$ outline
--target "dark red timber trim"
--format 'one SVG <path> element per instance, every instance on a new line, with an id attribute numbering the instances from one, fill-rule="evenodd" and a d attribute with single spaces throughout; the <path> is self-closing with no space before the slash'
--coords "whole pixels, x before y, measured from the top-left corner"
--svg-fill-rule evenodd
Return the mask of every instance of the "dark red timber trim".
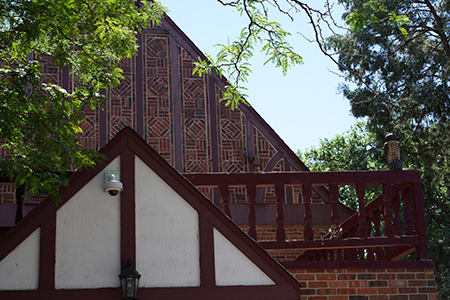
<path id="1" fill-rule="evenodd" d="M 127 147 L 126 139 L 120 138 L 114 138 L 100 151 L 105 156 L 105 160 L 99 162 L 92 168 L 88 170 L 83 170 L 78 172 L 71 176 L 69 186 L 61 188 L 60 192 L 61 198 L 61 202 L 57 202 L 50 198 L 44 200 L 23 219 L 6 234 L 0 239 L 0 261 L 2 260 L 31 234 L 38 228 L 48 219 L 54 216 L 58 209 L 73 196 L 105 167 L 107 163 L 111 161 L 121 153 Z"/>
<path id="2" fill-rule="evenodd" d="M 172 83 L 172 97 L 174 120 L 174 135 L 175 163 L 175 167 L 179 172 L 183 172 L 182 133 L 181 103 L 180 95 L 181 97 L 180 86 L 180 78 L 179 55 L 179 49 L 178 44 L 174 38 L 170 35 L 170 45 L 171 61 Z"/>
<path id="3" fill-rule="evenodd" d="M 40 238 L 39 278 L 39 290 L 53 290 L 55 286 L 55 267 L 56 247 L 55 249 L 56 241 L 56 214 L 54 214 L 49 218 L 41 225 Z"/>
<path id="4" fill-rule="evenodd" d="M 135 155 L 130 149 L 126 149 L 121 155 L 120 161 L 121 169 L 120 173 L 121 173 L 120 179 L 123 184 L 123 190 L 120 194 L 121 200 L 120 204 L 121 210 L 121 255 L 121 268 L 125 268 L 127 265 L 127 261 L 131 258 L 133 267 L 135 266 L 136 260 L 136 239 L 135 226 L 136 222 L 135 209 Z"/>
<path id="5" fill-rule="evenodd" d="M 286 203 L 288 204 L 292 204 L 294 203 L 293 188 L 291 187 L 287 187 L 285 188 L 286 192 Z M 284 172 L 291 172 L 291 166 L 287 160 L 285 158 L 284 161 L 283 168 Z"/>
<path id="6" fill-rule="evenodd" d="M 148 146 L 145 142 L 135 135 L 129 133 L 129 145 L 130 149 L 171 187 L 175 191 L 189 203 L 200 215 L 213 224 L 214 227 L 220 232 L 278 285 L 285 285 L 288 289 L 292 288 L 297 289 L 301 287 L 300 283 L 297 281 L 254 241 L 250 238 L 237 226 L 220 210 L 212 203 L 197 189 L 179 173 L 175 169 L 168 165 L 162 157 L 153 149 Z M 128 133 L 132 130 L 128 128 Z"/>
<path id="7" fill-rule="evenodd" d="M 213 251 L 211 246 L 213 226 L 221 233 L 269 277 L 274 281 L 276 285 L 266 286 L 235 286 L 223 287 L 211 286 L 212 279 L 202 278 L 202 287 L 184 288 L 145 288 L 139 290 L 140 298 L 171 299 L 221 299 L 265 299 L 269 300 L 278 299 L 299 299 L 299 290 L 301 284 L 257 244 L 251 239 L 199 191 L 173 168 L 134 131 L 128 127 L 123 130 L 109 143 L 101 151 L 106 157 L 103 163 L 98 163 L 93 169 L 80 171 L 73 175 L 69 186 L 60 191 L 64 201 L 58 206 L 49 198 L 44 201 L 15 227 L 0 240 L 0 261 L 36 229 L 44 223 L 51 217 L 55 217 L 56 211 L 94 177 L 103 170 L 105 166 L 117 156 L 121 154 L 121 179 L 124 185 L 124 190 L 121 195 L 121 209 L 126 211 L 121 213 L 121 224 L 126 228 L 120 233 L 131 237 L 126 246 L 121 241 L 122 259 L 132 258 L 135 245 L 135 238 L 134 229 L 129 228 L 135 226 L 135 218 L 129 210 L 134 210 L 134 206 L 128 203 L 134 201 L 134 164 L 134 153 L 196 210 L 201 218 L 199 222 L 201 238 L 201 249 L 208 247 Z M 110 298 L 120 297 L 120 289 L 45 290 L 44 288 L 53 286 L 46 281 L 42 281 L 42 290 L 30 291 L 0 291 L 0 299 L 63 299 L 68 300 Z M 208 264 L 213 265 L 211 254 L 206 253 L 201 257 L 203 276 L 215 273 L 213 267 L 203 265 Z M 43 227 L 55 226 L 53 220 Z M 131 225 L 127 228 L 125 224 L 127 217 Z M 47 269 L 40 274 L 52 274 Z M 47 261 L 52 254 L 42 259 Z M 52 239 L 49 233 L 46 239 Z"/>
<path id="8" fill-rule="evenodd" d="M 212 172 L 220 172 L 219 157 L 219 143 L 218 120 L 216 98 L 216 81 L 212 77 L 208 77 L 208 94 L 209 106 L 210 126 L 211 146 L 212 168 Z"/>
<path id="9" fill-rule="evenodd" d="M 216 99 L 216 81 L 210 76 L 207 77 L 208 89 L 209 115 L 209 121 L 210 141 L 211 147 L 210 151 L 211 159 L 211 172 L 220 172 L 219 151 L 219 138 L 218 119 Z M 214 187 L 213 192 L 213 200 L 215 204 L 220 204 L 220 194 L 218 189 Z"/>
<path id="10" fill-rule="evenodd" d="M 222 287 L 162 288 L 140 288 L 138 292 L 139 299 L 159 299 L 176 300 L 180 299 L 187 300 L 208 300 L 212 299 L 219 300 L 268 300 L 279 299 L 288 300 L 301 299 L 297 291 L 293 290 L 286 292 L 286 288 L 282 286 L 224 286 Z M 35 300 L 57 300 L 61 299 L 68 300 L 77 300 L 120 299 L 121 295 L 120 289 L 104 288 L 106 289 L 90 289 L 68 290 L 38 291 L 0 291 L 0 295 L 3 299 L 26 300 L 32 299 Z"/>
<path id="11" fill-rule="evenodd" d="M 144 127 L 144 94 L 143 96 L 144 91 L 143 87 L 144 77 L 144 65 L 143 67 L 144 61 L 144 51 L 143 34 L 137 34 L 136 39 L 137 37 L 137 41 L 138 49 L 137 54 L 135 58 L 136 80 L 135 84 L 136 90 L 136 130 L 139 135 L 143 138 L 145 138 L 144 133 L 145 132 Z"/>
<path id="12" fill-rule="evenodd" d="M 254 142 L 253 137 L 254 139 L 253 132 L 253 125 L 249 120 L 248 118 L 245 118 L 246 134 L 246 154 L 250 156 L 250 155 L 254 155 L 253 150 L 254 152 Z M 255 169 L 252 163 L 247 160 L 248 170 L 248 172 L 255 172 Z"/>
<path id="13" fill-rule="evenodd" d="M 402 268 L 411 269 L 422 268 L 433 269 L 434 267 L 433 261 L 388 261 L 383 260 L 381 261 L 297 261 L 283 262 L 281 263 L 284 267 L 292 272 L 297 269 L 301 270 L 308 269 L 318 269 L 322 270 L 327 269 L 373 269 Z"/>
<path id="14" fill-rule="evenodd" d="M 103 109 L 99 109 L 99 113 L 98 111 L 99 117 L 99 147 L 100 149 L 104 147 L 107 143 L 107 110 L 108 112 L 107 106 L 109 102 L 107 98 L 109 94 L 106 89 L 100 89 L 100 94 L 104 95 L 105 96 L 105 100 L 103 103 Z"/>
<path id="15" fill-rule="evenodd" d="M 70 69 L 68 65 L 67 65 L 63 67 L 62 74 L 62 87 L 68 92 L 70 92 L 69 87 L 70 89 L 70 82 L 69 84 L 70 78 Z"/>
<path id="16" fill-rule="evenodd" d="M 215 286 L 215 268 L 214 249 L 213 228 L 212 224 L 206 219 L 203 216 L 199 215 L 199 229 L 200 251 L 200 267 L 201 287 L 210 287 Z"/>

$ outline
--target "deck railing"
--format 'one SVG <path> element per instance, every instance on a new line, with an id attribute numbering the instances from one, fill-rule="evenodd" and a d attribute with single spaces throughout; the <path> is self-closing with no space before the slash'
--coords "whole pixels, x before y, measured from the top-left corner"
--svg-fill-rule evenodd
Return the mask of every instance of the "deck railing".
<path id="1" fill-rule="evenodd" d="M 418 259 L 428 259 L 422 190 L 420 172 L 413 170 L 401 171 L 366 171 L 344 172 L 300 172 L 266 173 L 231 173 L 183 174 L 197 187 L 219 188 L 223 211 L 231 218 L 229 187 L 246 188 L 248 211 L 248 233 L 254 240 L 258 240 L 256 204 L 257 187 L 274 187 L 277 207 L 276 224 L 276 240 L 259 242 L 266 250 L 299 249 L 306 250 L 296 260 L 346 261 L 357 260 L 373 261 L 378 260 L 397 260 L 414 251 Z M 303 216 L 298 216 L 299 222 L 303 224 L 303 239 L 293 240 L 286 240 L 284 216 L 285 200 L 285 187 L 301 186 L 304 211 Z M 331 206 L 330 223 L 333 228 L 338 230 L 338 235 L 331 233 L 315 240 L 313 232 L 315 223 L 311 211 L 312 189 L 320 189 L 328 195 Z M 339 186 L 355 186 L 358 205 L 358 211 L 344 222 L 339 223 Z M 365 204 L 366 190 L 368 185 L 382 185 L 382 193 L 369 203 Z"/>

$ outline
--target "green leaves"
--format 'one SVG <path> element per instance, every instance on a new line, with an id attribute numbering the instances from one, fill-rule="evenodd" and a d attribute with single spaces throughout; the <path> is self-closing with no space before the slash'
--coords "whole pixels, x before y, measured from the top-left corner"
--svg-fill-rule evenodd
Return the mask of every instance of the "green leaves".
<path id="1" fill-rule="evenodd" d="M 0 138 L 2 147 L 9 156 L 0 158 L 0 166 L 2 174 L 10 177 L 17 185 L 26 184 L 28 193 L 36 194 L 45 190 L 55 199 L 59 199 L 58 188 L 68 182 L 67 176 L 68 172 L 92 166 L 99 157 L 95 149 L 87 150 L 77 139 L 83 134 L 79 125 L 84 119 L 84 112 L 86 108 L 95 109 L 102 106 L 104 99 L 99 94 L 99 88 L 109 88 L 118 85 L 123 77 L 117 62 L 137 52 L 136 35 L 144 27 L 148 27 L 151 22 L 157 24 L 164 14 L 164 9 L 158 1 L 138 1 L 139 7 L 133 0 L 67 0 L 63 1 L 51 0 L 0 0 L 0 58 L 2 66 L 0 70 Z M 41 67 L 37 61 L 29 61 L 26 56 L 38 58 L 50 56 L 53 63 L 61 68 L 66 67 L 76 76 L 78 83 L 73 91 L 67 91 L 56 85 L 47 83 L 41 72 Z"/>
<path id="2" fill-rule="evenodd" d="M 233 109 L 237 108 L 240 103 L 248 104 L 245 99 L 245 89 L 241 84 L 247 82 L 251 71 L 251 65 L 249 62 L 257 45 L 261 45 L 261 52 L 265 52 L 267 59 L 264 64 L 270 62 L 275 64 L 275 66 L 281 68 L 284 76 L 292 66 L 302 63 L 302 57 L 295 52 L 286 39 L 290 34 L 282 28 L 280 24 L 269 19 L 267 9 L 262 1 L 237 1 L 235 5 L 237 12 L 247 17 L 249 21 L 248 25 L 241 30 L 240 34 L 232 43 L 227 45 L 221 44 L 216 45 L 220 50 L 215 60 L 209 56 L 207 61 L 198 60 L 192 73 L 202 76 L 211 72 L 215 72 L 221 76 L 225 72 L 233 84 L 226 87 L 222 100 Z"/>

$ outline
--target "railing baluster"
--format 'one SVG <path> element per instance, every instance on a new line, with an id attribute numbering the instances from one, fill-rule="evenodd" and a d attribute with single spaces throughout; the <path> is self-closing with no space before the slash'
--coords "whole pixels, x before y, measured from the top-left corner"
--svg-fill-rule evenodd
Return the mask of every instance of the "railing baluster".
<path id="1" fill-rule="evenodd" d="M 310 184 L 306 184 L 302 186 L 303 192 L 304 214 L 304 240 L 313 240 L 314 236 L 313 234 L 312 223 L 311 202 L 311 197 L 312 193 L 311 190 L 311 186 Z"/>
<path id="2" fill-rule="evenodd" d="M 332 225 L 339 225 L 339 221 L 338 202 L 338 195 L 339 197 L 338 185 L 336 184 L 330 184 L 329 188 L 330 200 L 332 205 L 331 218 Z"/>
<path id="3" fill-rule="evenodd" d="M 367 236 L 366 212 L 364 204 L 365 198 L 365 185 L 363 184 L 357 184 L 356 189 L 358 201 L 358 215 L 359 233 L 359 237 L 364 238 L 368 237 Z"/>
<path id="4" fill-rule="evenodd" d="M 348 260 L 358 260 L 358 256 L 357 249 L 349 249 L 349 253 L 350 259 Z M 355 237 L 356 235 L 356 229 L 355 227 L 351 227 L 349 231 L 349 236 L 351 237 Z"/>
<path id="5" fill-rule="evenodd" d="M 229 206 L 230 198 L 229 188 L 228 185 L 221 185 L 220 188 L 220 194 L 221 202 L 223 206 L 223 209 L 226 215 L 231 218 L 231 214 Z"/>
<path id="6" fill-rule="evenodd" d="M 400 216 L 400 195 L 398 194 L 394 196 L 392 200 L 392 204 L 394 219 L 395 236 L 401 236 L 403 233 L 403 229 L 402 222 Z"/>
<path id="7" fill-rule="evenodd" d="M 367 250 L 367 260 L 369 261 L 373 261 L 375 260 L 374 249 L 373 247 L 368 247 Z M 372 226 L 372 219 L 370 215 L 368 215 L 366 221 L 368 233 L 367 236 L 369 237 L 371 236 Z"/>
<path id="8" fill-rule="evenodd" d="M 256 201 L 256 185 L 248 185 L 247 188 L 247 199 L 249 206 L 249 214 L 248 219 L 249 227 L 248 232 L 249 236 L 253 238 L 256 242 L 257 238 L 256 221 L 255 203 Z"/>
<path id="9" fill-rule="evenodd" d="M 403 191 L 402 198 L 405 211 L 405 234 L 408 235 L 413 235 L 414 233 L 413 224 L 413 220 L 411 208 L 411 188 L 409 187 Z"/>
<path id="10" fill-rule="evenodd" d="M 277 214 L 276 221 L 277 225 L 276 232 L 276 237 L 277 241 L 284 241 L 286 240 L 284 224 L 284 214 L 283 207 L 285 196 L 284 185 L 276 185 L 275 188 L 277 207 Z"/>
<path id="11" fill-rule="evenodd" d="M 373 213 L 374 233 L 375 237 L 380 237 L 381 235 L 380 222 L 381 224 L 381 211 L 378 209 L 376 209 Z M 382 258 L 384 255 L 384 248 L 382 247 L 376 247 L 376 257 L 378 260 Z"/>
<path id="12" fill-rule="evenodd" d="M 424 215 L 424 210 L 422 188 L 422 182 L 413 182 L 413 190 L 414 216 L 415 234 L 418 235 L 419 240 L 419 244 L 417 248 L 416 254 L 418 259 L 428 259 L 427 237 L 426 234 L 426 225 Z"/>
<path id="13" fill-rule="evenodd" d="M 384 185 L 383 183 L 384 203 L 384 212 L 385 232 L 385 236 L 388 237 L 393 237 L 394 233 L 392 221 L 393 221 L 392 212 L 391 199 L 392 201 L 392 187 L 391 183 L 385 183 Z"/>

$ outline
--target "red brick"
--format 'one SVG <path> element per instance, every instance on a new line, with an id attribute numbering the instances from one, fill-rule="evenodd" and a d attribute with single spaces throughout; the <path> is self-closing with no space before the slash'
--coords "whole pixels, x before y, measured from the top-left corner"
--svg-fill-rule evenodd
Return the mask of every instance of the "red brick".
<path id="1" fill-rule="evenodd" d="M 410 296 L 409 300 L 428 300 L 428 296 L 426 295 L 410 295 Z"/>
<path id="2" fill-rule="evenodd" d="M 427 282 L 425 281 L 408 281 L 408 286 L 426 286 L 427 284 Z"/>
<path id="3" fill-rule="evenodd" d="M 381 294 L 398 294 L 398 290 L 395 288 L 378 288 L 378 293 Z"/>
<path id="4" fill-rule="evenodd" d="M 400 279 L 416 279 L 416 278 L 415 274 L 401 273 L 403 274 L 397 274 L 397 278 Z"/>
<path id="5" fill-rule="evenodd" d="M 394 274 L 377 274 L 377 279 L 395 279 L 396 277 L 396 275 Z"/>
<path id="6" fill-rule="evenodd" d="M 346 273 L 346 269 L 327 269 L 326 272 L 329 273 Z"/>
<path id="7" fill-rule="evenodd" d="M 313 281 L 308 283 L 308 287 L 312 288 L 323 287 L 328 287 L 328 285 L 326 281 L 316 282 L 318 281 Z"/>
<path id="8" fill-rule="evenodd" d="M 334 274 L 317 274 L 316 277 L 317 280 L 336 280 L 336 275 Z"/>
<path id="9" fill-rule="evenodd" d="M 389 281 L 389 286 L 392 287 L 404 287 L 408 286 L 408 282 L 407 281 L 397 280 L 395 281 Z"/>
<path id="10" fill-rule="evenodd" d="M 386 270 L 391 273 L 398 273 L 405 272 L 405 269 L 401 268 L 394 268 Z"/>
<path id="11" fill-rule="evenodd" d="M 410 288 L 399 288 L 398 290 L 400 294 L 416 294 L 417 292 L 417 288 L 413 288 L 409 287 Z"/>
<path id="12" fill-rule="evenodd" d="M 348 297 L 346 296 L 329 296 L 329 299 L 327 300 L 348 300 Z"/>
<path id="13" fill-rule="evenodd" d="M 356 274 L 339 274 L 338 276 L 338 280 L 355 280 L 356 278 Z"/>
<path id="14" fill-rule="evenodd" d="M 349 284 L 350 287 L 368 287 L 368 282 L 366 281 L 350 281 Z"/>
<path id="15" fill-rule="evenodd" d="M 300 291 L 300 295 L 315 295 L 316 293 L 315 289 L 307 289 L 301 288 Z"/>
<path id="16" fill-rule="evenodd" d="M 336 289 L 318 289 L 317 292 L 317 294 L 322 295 L 335 295 L 336 293 Z"/>
<path id="17" fill-rule="evenodd" d="M 376 286 L 387 286 L 387 281 L 369 281 L 369 286 L 373 287 Z"/>
<path id="18" fill-rule="evenodd" d="M 313 297 L 308 297 L 308 300 L 328 300 L 328 297 L 326 296 L 311 296 Z"/>
<path id="19" fill-rule="evenodd" d="M 357 278 L 360 279 L 376 279 L 376 274 L 358 274 Z"/>
<path id="20" fill-rule="evenodd" d="M 348 286 L 348 282 L 346 281 L 331 281 L 329 282 L 328 283 L 329 287 L 346 287 Z"/>
<path id="21" fill-rule="evenodd" d="M 353 289 L 347 288 L 343 289 L 337 289 L 337 293 L 341 295 L 346 294 L 344 295 L 349 295 L 353 294 L 354 296 L 356 293 L 356 289 L 352 288 Z"/>
<path id="22" fill-rule="evenodd" d="M 418 288 L 419 293 L 436 293 L 436 288 Z"/>
<path id="23" fill-rule="evenodd" d="M 358 294 L 363 295 L 373 295 L 378 294 L 378 289 L 376 288 L 358 288 L 358 291 L 357 289 Z"/>
<path id="24" fill-rule="evenodd" d="M 295 278 L 298 280 L 315 280 L 315 276 L 313 274 L 309 275 L 304 274 L 306 275 L 299 274 L 301 275 L 295 275 Z"/>
<path id="25" fill-rule="evenodd" d="M 385 295 L 371 295 L 369 298 L 369 300 L 388 300 L 389 298 L 389 296 Z"/>
<path id="26" fill-rule="evenodd" d="M 389 300 L 408 300 L 408 296 L 406 295 L 391 295 L 389 298 Z"/>

